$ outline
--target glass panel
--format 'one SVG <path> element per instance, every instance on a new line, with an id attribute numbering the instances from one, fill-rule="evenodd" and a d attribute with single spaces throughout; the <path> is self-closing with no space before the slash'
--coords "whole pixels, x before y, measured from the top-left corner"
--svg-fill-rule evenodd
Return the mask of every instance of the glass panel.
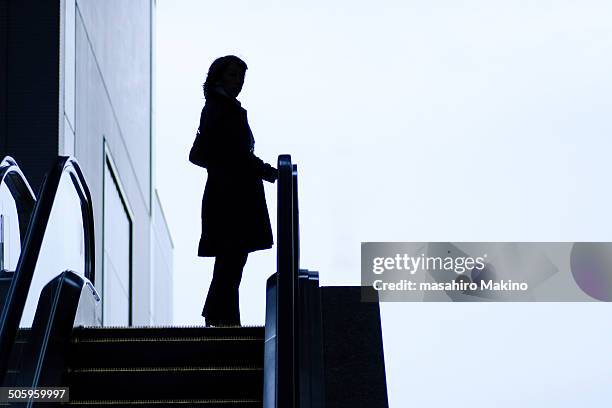
<path id="1" fill-rule="evenodd" d="M 129 326 L 130 290 L 130 255 L 131 223 L 122 201 L 120 193 L 108 165 L 105 168 L 104 215 L 104 263 L 102 301 L 103 305 L 103 325 L 108 326 Z"/>
<path id="2" fill-rule="evenodd" d="M 21 250 L 19 223 L 17 208 L 15 200 L 12 195 L 6 184 L 2 183 L 0 186 L 0 270 L 15 271 Z"/>
<path id="3" fill-rule="evenodd" d="M 31 327 L 42 288 L 52 279 L 67 269 L 83 275 L 85 271 L 84 240 L 84 229 L 80 198 L 73 184 L 71 175 L 65 171 L 61 178 L 47 226 L 25 306 L 19 327 Z"/>

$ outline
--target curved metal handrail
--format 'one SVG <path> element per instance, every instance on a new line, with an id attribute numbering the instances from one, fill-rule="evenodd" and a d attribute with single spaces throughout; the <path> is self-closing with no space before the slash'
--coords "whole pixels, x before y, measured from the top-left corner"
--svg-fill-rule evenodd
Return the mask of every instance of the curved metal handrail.
<path id="1" fill-rule="evenodd" d="M 93 324 L 84 315 L 76 316 L 87 309 L 92 313 L 99 306 L 100 298 L 92 284 L 81 274 L 70 271 L 64 271 L 49 281 L 42 290 L 38 302 L 36 313 L 29 336 L 28 341 L 23 347 L 22 355 L 24 356 L 15 380 L 10 386 L 25 387 L 54 387 L 62 385 L 69 353 L 69 345 L 71 341 L 73 328 L 78 323 Z M 30 401 L 27 406 L 32 406 Z"/>
<path id="2" fill-rule="evenodd" d="M 36 201 L 36 197 L 27 180 L 15 160 L 11 156 L 6 156 L 0 163 L 0 184 L 6 184 L 11 194 L 15 200 L 19 222 L 20 238 L 21 246 L 23 249 L 25 241 L 24 238 L 26 234 L 29 223 Z"/>
<path id="3" fill-rule="evenodd" d="M 0 382 L 5 375 L 10 354 L 26 302 L 48 223 L 58 189 L 63 175 L 67 173 L 80 199 L 84 233 L 84 275 L 90 282 L 95 282 L 95 249 L 92 201 L 90 193 L 77 161 L 71 157 L 60 156 L 45 178 L 39 199 L 36 204 L 27 232 L 24 246 L 17 267 L 14 278 L 8 293 L 5 307 L 0 315 Z"/>

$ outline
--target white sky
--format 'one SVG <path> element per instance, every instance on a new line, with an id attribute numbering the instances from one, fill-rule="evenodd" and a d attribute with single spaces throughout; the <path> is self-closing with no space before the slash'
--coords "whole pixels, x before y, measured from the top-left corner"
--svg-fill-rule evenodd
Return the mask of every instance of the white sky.
<path id="1" fill-rule="evenodd" d="M 300 169 L 301 267 L 320 271 L 322 285 L 359 285 L 360 241 L 612 241 L 610 178 L 612 141 L 612 4 L 606 1 L 334 1 L 311 1 L 289 6 L 287 2 L 249 1 L 220 2 L 157 0 L 157 184 L 175 245 L 175 324 L 202 324 L 200 314 L 212 273 L 212 259 L 195 257 L 200 230 L 200 207 L 206 172 L 187 162 L 204 99 L 200 88 L 210 63 L 218 56 L 235 53 L 249 64 L 241 100 L 248 113 L 259 157 L 274 164 L 279 154 L 290 153 Z M 612 399 L 612 329 L 608 304 L 440 304 L 388 303 L 381 306 L 390 407 L 458 407 L 607 407 Z M 275 250 L 250 254 L 241 287 L 242 324 L 263 324 L 265 279 L 275 270 Z M 265 184 L 271 220 L 276 220 L 276 185 Z"/>

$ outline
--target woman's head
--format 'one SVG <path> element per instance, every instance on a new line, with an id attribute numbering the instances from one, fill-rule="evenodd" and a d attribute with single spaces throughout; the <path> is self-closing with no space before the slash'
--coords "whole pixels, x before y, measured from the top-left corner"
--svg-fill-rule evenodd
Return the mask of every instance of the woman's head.
<path id="1" fill-rule="evenodd" d="M 234 98 L 238 96 L 242 88 L 245 73 L 247 69 L 246 63 L 239 58 L 233 55 L 228 55 L 216 59 L 211 65 L 208 72 L 206 80 L 203 85 L 204 96 L 207 97 L 212 89 L 216 86 L 222 86 L 227 93 Z"/>

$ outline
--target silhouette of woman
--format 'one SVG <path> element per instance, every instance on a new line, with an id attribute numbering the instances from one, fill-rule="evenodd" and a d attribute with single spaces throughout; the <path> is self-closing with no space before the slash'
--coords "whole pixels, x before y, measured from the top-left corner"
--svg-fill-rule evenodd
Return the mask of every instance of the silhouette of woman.
<path id="1" fill-rule="evenodd" d="M 215 60 L 210 67 L 203 88 L 206 101 L 201 113 L 199 126 L 189 157 L 190 162 L 207 169 L 208 176 L 202 202 L 202 232 L 198 249 L 198 257 L 215 257 L 213 277 L 202 313 L 206 320 L 206 326 L 240 326 L 239 297 L 239 287 L 245 263 L 249 252 L 271 248 L 273 244 L 272 233 L 262 180 L 274 183 L 279 175 L 277 170 L 254 155 L 254 139 L 248 123 L 246 111 L 236 99 L 242 88 L 247 67 L 245 62 L 232 54 Z"/>

